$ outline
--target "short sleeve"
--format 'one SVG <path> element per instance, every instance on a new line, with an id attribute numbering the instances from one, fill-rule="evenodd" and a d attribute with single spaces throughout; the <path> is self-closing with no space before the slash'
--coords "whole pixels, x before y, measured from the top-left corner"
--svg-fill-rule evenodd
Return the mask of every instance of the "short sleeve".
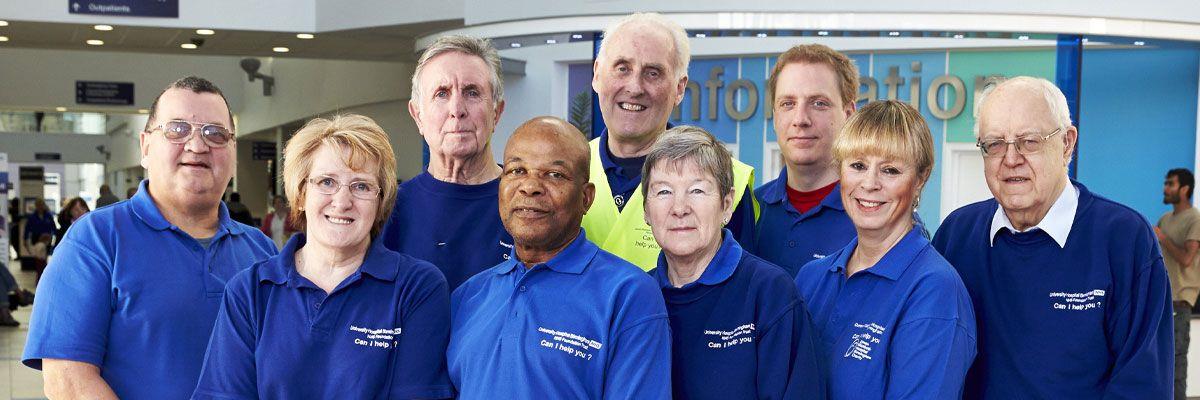
<path id="1" fill-rule="evenodd" d="M 446 280 L 436 268 L 426 263 L 418 263 L 419 272 L 412 275 L 411 290 L 404 298 L 404 304 L 399 305 L 403 310 L 401 331 L 394 356 L 389 399 L 414 399 L 451 398 L 454 394 L 447 370 L 446 352 L 450 333 L 449 293 Z"/>
<path id="2" fill-rule="evenodd" d="M 83 362 L 99 366 L 103 363 L 107 347 L 109 326 L 113 310 L 112 271 L 111 262 L 99 256 L 95 246 L 101 246 L 100 241 L 91 236 L 84 229 L 75 229 L 58 247 L 39 284 L 27 341 L 22 359 L 25 366 L 41 370 L 43 359 L 59 359 Z"/>

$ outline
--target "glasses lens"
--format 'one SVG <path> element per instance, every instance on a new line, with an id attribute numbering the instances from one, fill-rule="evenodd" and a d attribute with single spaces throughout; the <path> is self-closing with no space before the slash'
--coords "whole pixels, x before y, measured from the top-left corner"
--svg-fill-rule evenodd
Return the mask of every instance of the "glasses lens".
<path id="1" fill-rule="evenodd" d="M 991 157 L 1004 154 L 1003 153 L 1007 144 L 1002 140 L 989 140 L 981 143 L 981 147 L 985 156 Z"/>
<path id="2" fill-rule="evenodd" d="M 1019 149 L 1022 154 L 1033 154 L 1039 152 L 1041 148 L 1043 142 L 1040 137 L 1028 137 L 1024 138 L 1018 139 L 1017 144 L 1019 145 Z"/>
<path id="3" fill-rule="evenodd" d="M 218 146 L 226 144 L 229 140 L 229 133 L 227 129 L 218 125 L 204 125 L 201 131 L 205 140 L 212 145 L 218 145 Z"/>
<path id="4" fill-rule="evenodd" d="M 189 137 L 193 127 L 188 122 L 182 121 L 169 121 L 163 125 L 164 134 L 166 138 L 173 142 L 185 141 Z"/>
<path id="5" fill-rule="evenodd" d="M 334 179 L 329 177 L 321 177 L 319 178 L 315 178 L 311 180 L 319 193 L 326 194 L 331 194 L 336 193 L 340 186 L 338 182 Z"/>
<path id="6" fill-rule="evenodd" d="M 352 195 L 361 199 L 372 199 L 376 196 L 377 190 L 373 185 L 367 182 L 358 181 L 351 183 L 349 187 Z"/>

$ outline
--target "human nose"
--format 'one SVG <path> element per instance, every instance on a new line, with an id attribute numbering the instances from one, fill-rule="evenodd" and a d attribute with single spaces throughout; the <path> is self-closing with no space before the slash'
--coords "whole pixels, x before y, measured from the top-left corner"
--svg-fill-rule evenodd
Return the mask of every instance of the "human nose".
<path id="1" fill-rule="evenodd" d="M 670 201 L 670 215 L 672 216 L 681 218 L 691 214 L 691 207 L 687 200 L 686 196 L 674 196 Z"/>
<path id="2" fill-rule="evenodd" d="M 1020 165 L 1024 160 L 1024 156 L 1019 152 L 1015 141 L 1011 142 L 1006 141 L 1004 147 L 1004 152 L 1002 155 L 1002 159 L 1004 166 L 1013 167 Z"/>
<path id="3" fill-rule="evenodd" d="M 879 171 L 875 170 L 871 170 L 864 174 L 863 178 L 860 184 L 860 187 L 865 190 L 871 191 L 880 189 Z"/>
<path id="4" fill-rule="evenodd" d="M 524 177 L 517 184 L 517 189 L 519 193 L 525 196 L 530 197 L 538 196 L 544 193 L 544 187 L 540 180 L 532 177 Z"/>
<path id="5" fill-rule="evenodd" d="M 799 107 L 796 112 L 796 116 L 793 125 L 799 127 L 806 128 L 812 126 L 812 119 L 810 113 L 808 109 L 804 107 Z"/>
<path id="6" fill-rule="evenodd" d="M 466 117 L 467 113 L 467 108 L 463 96 L 457 95 L 453 95 L 448 103 L 449 113 L 452 118 L 461 119 Z"/>
<path id="7" fill-rule="evenodd" d="M 188 135 L 188 137 L 184 145 L 186 151 L 194 153 L 203 153 L 208 152 L 211 148 L 198 132 L 198 127 L 192 127 Z"/>

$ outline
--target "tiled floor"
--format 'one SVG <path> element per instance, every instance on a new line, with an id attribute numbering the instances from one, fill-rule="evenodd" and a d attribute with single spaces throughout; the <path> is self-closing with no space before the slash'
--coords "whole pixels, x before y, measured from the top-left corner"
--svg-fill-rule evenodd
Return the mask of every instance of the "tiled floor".
<path id="1" fill-rule="evenodd" d="M 40 372 L 23 366 L 20 362 L 20 358 L 28 331 L 28 324 L 31 308 L 23 307 L 14 313 L 14 317 L 23 324 L 17 328 L 0 327 L 0 400 L 45 399 L 42 390 L 42 378 Z M 1200 319 L 1192 319 L 1191 327 L 1193 342 L 1189 350 L 1189 382 L 1188 393 L 1189 399 L 1195 400 L 1200 399 Z M 34 274 L 30 272 L 23 272 L 16 268 L 10 268 L 22 288 L 32 288 L 34 283 Z"/>

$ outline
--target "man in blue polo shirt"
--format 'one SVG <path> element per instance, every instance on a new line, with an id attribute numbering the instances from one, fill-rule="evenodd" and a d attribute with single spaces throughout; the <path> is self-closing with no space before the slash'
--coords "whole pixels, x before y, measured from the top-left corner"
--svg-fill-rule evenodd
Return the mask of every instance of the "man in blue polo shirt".
<path id="1" fill-rule="evenodd" d="M 588 240 L 579 225 L 596 192 L 588 177 L 588 147 L 581 133 L 563 120 L 551 117 L 538 117 L 518 127 L 506 145 L 500 185 L 499 209 L 505 227 L 514 237 L 513 257 L 465 282 L 451 296 L 451 341 L 446 355 L 451 378 L 462 399 L 564 399 L 568 398 L 669 399 L 671 394 L 670 335 L 665 305 L 653 279 L 635 266 L 603 250 Z"/>
<path id="2" fill-rule="evenodd" d="M 511 237 L 503 227 L 496 207 L 501 169 L 493 158 L 491 142 L 492 134 L 505 106 L 499 56 L 488 40 L 456 35 L 439 38 L 424 51 L 414 71 L 409 111 L 429 149 L 429 161 L 427 170 L 401 185 L 392 214 L 380 238 L 387 248 L 431 262 L 443 272 L 451 291 L 475 274 L 503 260 L 511 250 Z"/>
<path id="3" fill-rule="evenodd" d="M 964 206 L 947 217 L 936 234 L 934 245 L 958 271 L 972 298 L 978 325 L 978 354 L 965 382 L 964 398 L 979 399 L 1041 398 L 1046 399 L 1165 399 L 1171 397 L 1173 356 L 1171 298 L 1166 270 L 1154 234 L 1146 219 L 1134 210 L 1093 193 L 1083 185 L 1068 178 L 1067 168 L 1079 136 L 1071 122 L 1065 96 L 1051 83 L 1041 78 L 1015 77 L 985 91 L 977 106 L 976 136 L 983 154 L 986 183 L 995 198 Z"/>
<path id="4" fill-rule="evenodd" d="M 276 253 L 274 244 L 257 229 L 233 221 L 220 199 L 235 170 L 236 143 L 231 112 L 219 88 L 203 78 L 187 77 L 170 84 L 153 104 L 145 130 L 140 134 L 141 163 L 149 175 L 131 200 L 91 212 L 75 223 L 62 241 L 39 286 L 23 360 L 24 364 L 43 371 L 46 395 L 51 398 L 124 399 L 186 399 L 196 386 L 204 353 L 227 280 L 237 272 Z"/>
<path id="5" fill-rule="evenodd" d="M 784 166 L 778 177 L 754 191 L 762 210 L 755 241 L 747 250 L 770 262 L 782 266 L 794 277 L 802 265 L 841 249 L 855 236 L 855 230 L 841 202 L 837 171 L 831 148 L 834 136 L 854 111 L 858 87 L 858 70 L 848 57 L 824 45 L 806 44 L 793 47 L 780 55 L 768 81 L 768 99 L 773 109 L 775 130 Z"/>

